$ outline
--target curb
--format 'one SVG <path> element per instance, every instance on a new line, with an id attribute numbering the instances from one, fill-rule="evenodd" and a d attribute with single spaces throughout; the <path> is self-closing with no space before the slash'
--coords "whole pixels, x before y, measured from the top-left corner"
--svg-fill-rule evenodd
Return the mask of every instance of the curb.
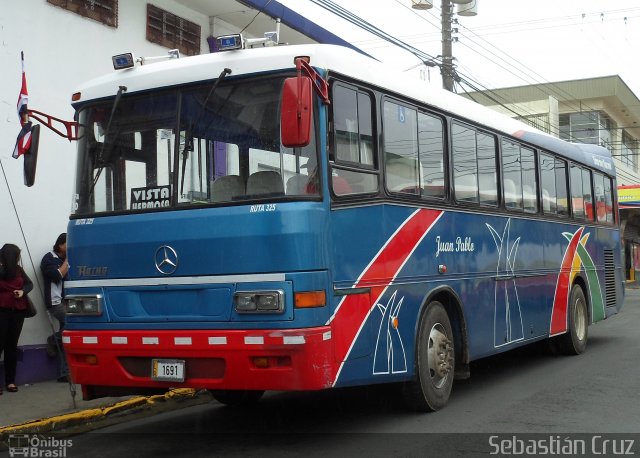
<path id="1" fill-rule="evenodd" d="M 0 427 L 0 443 L 9 434 L 37 434 L 57 432 L 63 432 L 69 434 L 76 434 L 107 426 L 122 421 L 122 417 L 135 415 L 135 419 L 171 410 L 176 410 L 196 405 L 208 403 L 212 400 L 211 394 L 206 390 L 198 391 L 186 388 L 172 390 L 160 395 L 134 397 L 108 406 L 83 410 L 18 424 Z"/>

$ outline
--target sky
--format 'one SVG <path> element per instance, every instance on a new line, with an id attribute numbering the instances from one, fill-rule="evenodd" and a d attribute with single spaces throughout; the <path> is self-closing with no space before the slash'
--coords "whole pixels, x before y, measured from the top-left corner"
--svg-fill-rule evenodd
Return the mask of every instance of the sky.
<path id="1" fill-rule="evenodd" d="M 478 15 L 474 17 L 457 16 L 458 41 L 453 43 L 453 53 L 459 74 L 487 88 L 506 87 L 619 74 L 636 95 L 640 97 L 640 4 L 637 0 L 539 0 L 532 2 L 517 0 L 478 0 Z M 434 0 L 434 8 L 424 11 L 411 9 L 411 0 L 332 0 L 337 4 L 384 31 L 433 56 L 442 55 L 440 28 L 440 0 Z M 418 58 L 337 18 L 309 0 L 280 0 L 280 2 L 317 22 L 385 63 L 398 66 L 400 70 L 417 73 L 423 68 Z M 426 74 L 436 85 L 441 83 L 437 67 Z"/>

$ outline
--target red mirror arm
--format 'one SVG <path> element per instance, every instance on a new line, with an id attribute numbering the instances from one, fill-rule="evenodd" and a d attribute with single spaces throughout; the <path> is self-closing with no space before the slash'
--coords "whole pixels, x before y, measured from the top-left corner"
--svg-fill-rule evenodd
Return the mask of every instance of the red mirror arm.
<path id="1" fill-rule="evenodd" d="M 75 121 L 66 121 L 56 117 L 47 114 L 37 110 L 28 109 L 27 113 L 29 116 L 34 118 L 47 127 L 62 137 L 66 138 L 70 141 L 78 139 L 78 133 L 79 123 Z M 53 121 L 63 124 L 66 129 L 66 134 L 52 125 Z"/>

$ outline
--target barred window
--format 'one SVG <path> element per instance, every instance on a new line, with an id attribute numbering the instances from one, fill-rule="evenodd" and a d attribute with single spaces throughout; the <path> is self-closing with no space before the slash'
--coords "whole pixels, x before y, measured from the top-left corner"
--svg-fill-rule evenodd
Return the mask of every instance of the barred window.
<path id="1" fill-rule="evenodd" d="M 108 26 L 118 28 L 118 0 L 47 0 L 48 3 L 102 23 Z"/>
<path id="2" fill-rule="evenodd" d="M 152 42 L 171 49 L 179 49 L 181 54 L 190 55 L 196 55 L 200 53 L 201 31 L 201 27 L 197 24 L 150 4 L 147 4 L 147 30 L 146 37 L 148 41 Z"/>

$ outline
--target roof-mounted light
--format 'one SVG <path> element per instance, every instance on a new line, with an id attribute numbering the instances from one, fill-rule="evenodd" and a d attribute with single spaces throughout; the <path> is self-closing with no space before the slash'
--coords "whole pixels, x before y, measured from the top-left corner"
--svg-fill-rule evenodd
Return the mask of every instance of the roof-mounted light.
<path id="1" fill-rule="evenodd" d="M 133 53 L 126 53 L 118 55 L 112 57 L 113 65 L 115 70 L 130 68 L 134 67 L 135 63 L 140 63 L 142 66 L 146 63 L 158 60 L 171 59 L 176 59 L 180 58 L 180 53 L 178 49 L 172 49 L 167 52 L 167 55 L 161 56 L 156 56 L 135 58 Z"/>
<path id="2" fill-rule="evenodd" d="M 279 44 L 280 26 L 281 22 L 278 17 L 276 20 L 276 30 L 271 32 L 265 32 L 263 38 L 245 38 L 240 34 L 232 34 L 216 37 L 216 47 L 218 51 L 227 51 L 247 48 L 248 47 L 252 47 L 260 45 L 265 46 L 276 46 Z"/>
<path id="3" fill-rule="evenodd" d="M 218 51 L 226 51 L 239 49 L 243 49 L 243 45 L 244 41 L 241 34 L 231 34 L 233 35 L 228 35 L 216 37 L 216 43 Z"/>
<path id="4" fill-rule="evenodd" d="M 123 53 L 125 54 L 116 55 L 112 57 L 113 66 L 115 70 L 130 68 L 134 66 L 136 61 L 133 53 Z"/>

